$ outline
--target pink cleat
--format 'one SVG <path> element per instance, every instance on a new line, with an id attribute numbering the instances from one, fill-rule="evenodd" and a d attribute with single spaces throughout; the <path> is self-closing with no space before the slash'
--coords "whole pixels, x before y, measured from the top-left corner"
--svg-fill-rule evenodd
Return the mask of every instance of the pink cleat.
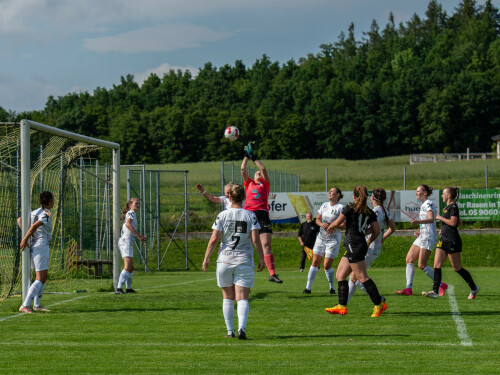
<path id="1" fill-rule="evenodd" d="M 412 289 L 410 288 L 404 288 L 403 290 L 399 290 L 395 292 L 400 295 L 411 296 L 412 294 Z"/>
<path id="2" fill-rule="evenodd" d="M 447 289 L 448 289 L 448 285 L 446 283 L 442 282 L 440 287 L 439 288 L 439 295 L 440 297 L 444 296 Z"/>

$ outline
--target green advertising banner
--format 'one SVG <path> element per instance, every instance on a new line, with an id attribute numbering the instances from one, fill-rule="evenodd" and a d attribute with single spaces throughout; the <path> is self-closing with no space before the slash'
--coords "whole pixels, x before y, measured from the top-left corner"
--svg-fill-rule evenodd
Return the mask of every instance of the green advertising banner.
<path id="1" fill-rule="evenodd" d="M 465 189 L 460 191 L 460 197 L 457 203 L 460 211 L 460 216 L 463 221 L 500 221 L 500 189 Z"/>

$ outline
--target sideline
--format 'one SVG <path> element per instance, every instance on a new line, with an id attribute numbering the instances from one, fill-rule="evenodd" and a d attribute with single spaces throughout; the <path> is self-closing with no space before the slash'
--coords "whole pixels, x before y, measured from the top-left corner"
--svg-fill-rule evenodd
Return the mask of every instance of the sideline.
<path id="1" fill-rule="evenodd" d="M 171 286 L 177 286 L 192 283 L 209 281 L 214 279 L 212 276 L 210 279 L 206 279 L 190 281 L 180 283 L 172 284 L 167 284 L 156 286 L 139 289 L 135 290 L 145 290 L 161 288 Z M 61 301 L 45 306 L 48 308 L 70 302 L 89 297 L 95 294 L 89 294 L 84 296 L 80 296 L 66 300 Z M 0 318 L 0 322 L 5 321 L 9 319 L 15 318 L 20 316 L 29 315 L 29 314 L 20 313 L 16 313 L 16 314 Z M 107 294 L 114 294 L 114 292 L 110 292 Z"/>
<path id="2" fill-rule="evenodd" d="M 454 285 L 449 285 L 447 293 L 448 295 L 451 313 L 453 319 L 456 325 L 457 334 L 460 340 L 462 346 L 472 346 L 473 344 L 467 332 L 466 324 L 465 323 L 461 316 L 455 296 L 454 291 Z"/>

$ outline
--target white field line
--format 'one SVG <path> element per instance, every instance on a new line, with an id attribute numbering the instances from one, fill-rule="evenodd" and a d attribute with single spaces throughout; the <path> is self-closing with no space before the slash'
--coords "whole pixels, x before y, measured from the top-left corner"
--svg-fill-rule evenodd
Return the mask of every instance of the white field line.
<path id="1" fill-rule="evenodd" d="M 199 282 L 203 282 L 211 280 L 213 280 L 213 278 L 209 278 L 211 279 L 196 280 L 173 284 L 168 284 L 150 287 L 146 288 L 138 289 L 136 290 L 144 290 L 160 288 L 172 286 L 176 286 L 193 283 Z M 45 306 L 48 308 L 62 304 L 75 301 L 81 299 L 86 298 L 92 295 L 93 294 L 88 294 L 90 295 L 80 296 L 66 300 L 61 301 Z M 0 322 L 3 321 L 25 315 L 27 315 L 23 313 L 16 313 L 16 314 L 0 318 Z M 112 294 L 115 292 L 111 292 L 108 294 Z"/>
<path id="2" fill-rule="evenodd" d="M 462 346 L 473 346 L 472 341 L 468 335 L 466 325 L 464 321 L 461 316 L 455 296 L 454 291 L 454 285 L 449 285 L 447 292 L 449 300 L 450 308 L 452 317 L 456 325 L 457 334 L 460 340 Z"/>

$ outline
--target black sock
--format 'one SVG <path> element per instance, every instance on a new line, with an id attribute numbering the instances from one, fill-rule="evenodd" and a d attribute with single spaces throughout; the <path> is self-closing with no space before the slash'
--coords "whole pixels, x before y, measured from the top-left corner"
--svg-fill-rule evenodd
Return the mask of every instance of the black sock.
<path id="1" fill-rule="evenodd" d="M 373 281 L 372 279 L 369 279 L 362 284 L 365 288 L 372 301 L 375 305 L 379 305 L 381 302 L 381 297 L 379 293 L 376 285 Z"/>
<path id="2" fill-rule="evenodd" d="M 343 280 L 338 282 L 338 294 L 339 304 L 345 306 L 347 305 L 348 295 L 349 289 L 347 280 Z"/>
<path id="3" fill-rule="evenodd" d="M 476 290 L 477 288 L 477 287 L 473 280 L 471 275 L 470 274 L 466 269 L 462 268 L 456 272 L 466 281 L 466 282 L 469 286 L 471 290 Z"/>
<path id="4" fill-rule="evenodd" d="M 433 290 L 437 295 L 439 292 L 439 288 L 441 284 L 442 276 L 442 272 L 441 268 L 434 268 L 434 275 L 433 286 Z"/>

